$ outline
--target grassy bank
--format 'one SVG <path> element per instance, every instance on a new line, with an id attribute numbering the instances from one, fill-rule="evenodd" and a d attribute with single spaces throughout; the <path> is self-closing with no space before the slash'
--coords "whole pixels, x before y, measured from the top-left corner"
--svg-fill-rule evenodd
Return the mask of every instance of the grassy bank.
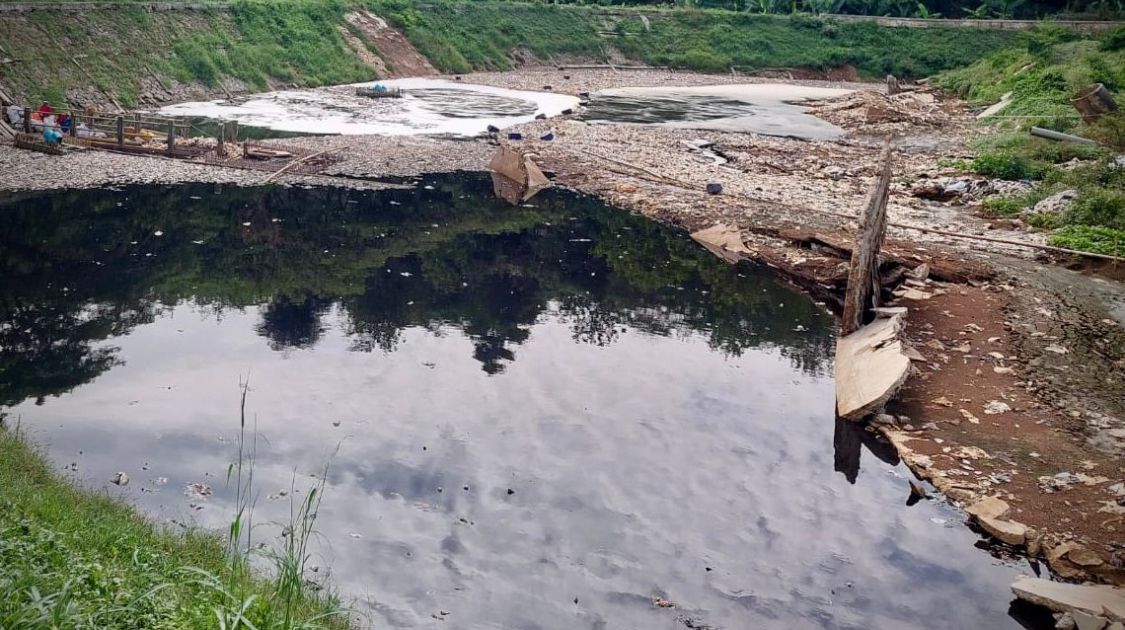
<path id="1" fill-rule="evenodd" d="M 709 72 L 729 72 L 732 66 L 745 71 L 778 68 L 803 68 L 823 70 L 852 64 L 865 77 L 881 77 L 888 73 L 911 77 L 925 76 L 997 50 L 1014 39 L 1011 33 L 996 31 L 970 31 L 963 29 L 888 29 L 871 24 L 839 23 L 817 17 L 764 15 L 720 10 L 644 9 L 610 13 L 595 8 L 566 5 L 446 1 L 421 5 L 403 0 L 370 0 L 366 5 L 398 26 L 437 67 L 450 72 L 466 72 L 472 69 L 506 69 L 512 67 L 512 51 L 523 49 L 544 61 L 574 56 L 601 61 L 613 53 L 646 63 Z"/>
<path id="2" fill-rule="evenodd" d="M 342 617 L 332 614 L 334 603 L 305 589 L 293 593 L 280 579 L 266 580 L 251 575 L 243 555 L 230 555 L 221 537 L 201 532 L 172 533 L 139 517 L 130 507 L 102 493 L 77 489 L 52 471 L 43 455 L 14 432 L 0 430 L 0 628 L 24 630 L 182 628 L 344 628 Z"/>
<path id="3" fill-rule="evenodd" d="M 1020 216 L 1036 227 L 1052 230 L 1052 244 L 1102 253 L 1125 255 L 1125 167 L 1116 162 L 1118 153 L 1125 150 L 1125 113 L 1111 114 L 1092 124 L 1085 124 L 1069 100 L 1096 82 L 1104 84 L 1120 103 L 1125 96 L 1125 28 L 1097 38 L 1083 38 L 1062 29 L 1045 28 L 1019 35 L 1017 43 L 963 68 L 940 75 L 938 83 L 981 105 L 998 101 L 1004 94 L 1011 93 L 1011 103 L 999 115 L 986 121 L 995 131 L 977 142 L 978 157 L 968 167 L 982 174 L 1012 180 L 1035 180 L 1034 190 L 1018 196 L 985 200 L 985 211 L 997 216 Z M 1032 138 L 1027 130 L 1034 125 L 1098 140 L 1100 147 Z M 1074 203 L 1061 212 L 1033 212 L 1036 203 L 1064 191 L 1074 191 Z"/>
<path id="4" fill-rule="evenodd" d="M 720 10 L 650 9 L 611 12 L 598 7 L 511 2 L 445 0 L 423 3 L 412 0 L 244 0 L 212 10 L 155 12 L 120 7 L 76 13 L 38 12 L 0 15 L 0 37 L 4 55 L 18 61 L 0 65 L 0 84 L 28 100 L 88 102 L 113 98 L 128 108 L 145 101 L 146 92 L 181 85 L 201 85 L 221 95 L 224 85 L 262 91 L 273 85 L 319 86 L 372 79 L 374 72 L 363 64 L 341 34 L 341 28 L 362 40 L 362 34 L 343 20 L 348 11 L 364 8 L 387 19 L 401 30 L 436 67 L 448 72 L 511 68 L 521 60 L 545 62 L 603 61 L 609 57 L 708 72 L 792 68 L 823 70 L 850 64 L 867 77 L 928 75 L 1003 48 L 1014 39 L 1013 33 L 959 29 L 892 29 L 869 24 L 838 23 L 807 16 L 756 15 Z"/>

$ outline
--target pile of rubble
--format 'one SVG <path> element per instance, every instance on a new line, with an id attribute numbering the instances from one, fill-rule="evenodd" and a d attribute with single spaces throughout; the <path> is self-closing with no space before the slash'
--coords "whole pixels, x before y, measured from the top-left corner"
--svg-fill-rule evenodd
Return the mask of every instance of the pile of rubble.
<path id="1" fill-rule="evenodd" d="M 842 97 L 820 101 L 809 105 L 810 112 L 817 116 L 845 129 L 879 132 L 901 132 L 917 126 L 934 127 L 944 126 L 953 122 L 957 106 L 948 102 L 942 102 L 934 92 L 919 89 L 901 92 L 890 96 L 878 91 L 866 90 L 853 92 Z"/>

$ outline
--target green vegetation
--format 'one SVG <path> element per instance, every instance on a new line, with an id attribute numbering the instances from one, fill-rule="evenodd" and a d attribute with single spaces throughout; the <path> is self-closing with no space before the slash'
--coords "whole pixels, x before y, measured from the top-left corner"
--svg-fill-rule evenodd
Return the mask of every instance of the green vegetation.
<path id="1" fill-rule="evenodd" d="M 650 10 L 611 14 L 583 7 L 502 2 L 441 0 L 424 8 L 405 0 L 369 0 L 367 6 L 399 27 L 438 68 L 450 72 L 466 72 L 473 69 L 507 69 L 513 66 L 513 51 L 522 50 L 541 60 L 605 59 L 611 49 L 642 62 L 708 72 L 729 72 L 732 66 L 744 71 L 775 68 L 806 68 L 820 71 L 852 64 L 864 76 L 881 77 L 890 72 L 902 76 L 923 76 L 961 65 L 964 59 L 982 56 L 1002 48 L 1015 37 L 1009 32 L 956 29 L 893 29 L 805 16 L 758 15 L 716 10 Z"/>
<path id="2" fill-rule="evenodd" d="M 322 0 L 314 2 L 281 2 L 277 3 L 239 2 L 232 7 L 233 29 L 229 31 L 191 32 L 172 46 L 174 54 L 161 68 L 181 82 L 198 80 L 213 88 L 222 77 L 234 77 L 259 90 L 267 90 L 269 79 L 311 87 L 362 81 L 371 77 L 371 70 L 362 64 L 351 49 L 345 44 L 337 28 L 341 24 L 348 5 L 336 0 Z"/>
<path id="3" fill-rule="evenodd" d="M 635 61 L 709 72 L 779 68 L 829 69 L 852 64 L 862 76 L 879 77 L 889 72 L 905 77 L 929 75 L 1003 48 L 1016 38 L 1011 32 L 956 29 L 896 29 L 800 15 L 782 16 L 720 10 L 647 8 L 622 12 L 584 6 L 492 1 L 437 0 L 423 5 L 415 0 L 237 0 L 232 4 L 205 10 L 151 13 L 138 9 L 93 10 L 78 14 L 43 11 L 0 19 L 0 40 L 16 63 L 0 65 L 0 83 L 31 101 L 85 101 L 101 92 L 132 108 L 142 102 L 147 92 L 197 82 L 211 89 L 225 89 L 224 80 L 234 79 L 257 91 L 280 85 L 315 86 L 363 81 L 372 77 L 373 71 L 362 63 L 340 33 L 341 27 L 362 40 L 362 34 L 343 20 L 348 11 L 365 8 L 392 21 L 441 70 L 449 72 L 510 68 L 522 58 L 571 63 L 623 55 Z"/>
<path id="4" fill-rule="evenodd" d="M 1125 256 L 1125 230 L 1081 225 L 1073 225 L 1064 227 L 1056 231 L 1048 240 L 1051 245 L 1096 253 L 1120 256 Z"/>
<path id="5" fill-rule="evenodd" d="M 273 580 L 253 576 L 244 553 L 233 553 L 219 536 L 195 531 L 179 534 L 158 527 L 138 516 L 129 506 L 104 494 L 77 488 L 52 472 L 46 458 L 16 432 L 0 428 L 0 569 L 0 628 L 27 630 L 202 628 L 248 628 L 284 630 L 346 627 L 346 621 L 329 597 L 312 593 L 302 579 L 294 580 L 293 570 L 304 567 L 288 546 L 270 557 L 281 570 Z M 303 505 L 298 514 L 298 526 L 307 529 L 309 512 Z"/>
<path id="6" fill-rule="evenodd" d="M 1103 83 L 1120 102 L 1125 83 L 1125 29 L 1118 29 L 1096 39 L 1082 38 L 1072 32 L 1048 26 L 1019 35 L 1017 46 L 994 53 L 965 68 L 940 74 L 938 83 L 982 105 L 999 100 L 1002 95 L 1011 91 L 1011 104 L 988 122 L 996 129 L 977 143 L 978 155 L 968 167 L 981 174 L 1009 180 L 1039 180 L 1035 190 L 1014 197 L 986 199 L 984 211 L 1001 217 L 1022 214 L 1033 226 L 1056 230 L 1051 242 L 1103 254 L 1119 246 L 1120 231 L 1125 228 L 1125 167 L 1116 162 L 1116 153 L 1125 149 L 1125 113 L 1110 114 L 1091 124 L 1084 123 L 1070 100 L 1095 83 Z M 1062 214 L 1030 214 L 1025 211 L 1043 199 L 1066 190 L 1076 191 L 1076 201 Z M 1094 139 L 1100 146 L 1051 141 L 1033 137 L 1026 132 L 1032 126 L 1045 127 Z"/>

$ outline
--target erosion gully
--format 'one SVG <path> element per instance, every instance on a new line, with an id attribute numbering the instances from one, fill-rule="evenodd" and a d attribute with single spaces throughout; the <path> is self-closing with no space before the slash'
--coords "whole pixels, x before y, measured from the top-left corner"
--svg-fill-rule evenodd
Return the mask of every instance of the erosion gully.
<path id="1" fill-rule="evenodd" d="M 1026 564 L 985 548 L 956 509 L 937 499 L 907 505 L 909 471 L 866 431 L 834 420 L 832 362 L 836 323 L 822 307 L 757 267 L 725 265 L 680 233 L 566 190 L 553 189 L 516 208 L 495 199 L 485 174 L 419 177 L 410 188 L 371 192 L 324 188 L 179 185 L 25 194 L 0 199 L 0 404 L 75 481 L 119 496 L 172 527 L 226 528 L 236 508 L 225 471 L 238 454 L 240 382 L 249 382 L 247 417 L 257 433 L 255 541 L 274 541 L 295 500 L 329 467 L 311 578 L 329 581 L 371 626 L 491 628 L 1037 628 L 1045 621 L 1013 603 L 1007 587 Z M 128 486 L 110 484 L 117 471 L 130 475 Z"/>

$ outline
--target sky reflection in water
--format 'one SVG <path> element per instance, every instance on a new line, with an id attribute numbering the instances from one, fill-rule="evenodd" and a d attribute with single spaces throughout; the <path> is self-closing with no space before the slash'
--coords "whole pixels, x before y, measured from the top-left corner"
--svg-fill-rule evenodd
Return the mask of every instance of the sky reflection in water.
<path id="1" fill-rule="evenodd" d="M 954 511 L 933 501 L 906 508 L 905 470 L 866 454 L 856 471 L 863 435 L 833 424 L 831 366 L 834 321 L 809 300 L 756 269 L 727 267 L 678 234 L 572 193 L 549 191 L 524 208 L 491 200 L 487 177 L 426 177 L 426 188 L 383 192 L 194 186 L 57 193 L 0 200 L 3 285 L 0 302 L 0 403 L 81 480 L 100 488 L 119 469 L 134 480 L 118 492 L 159 518 L 224 528 L 234 509 L 222 479 L 234 454 L 240 379 L 250 377 L 249 411 L 259 430 L 257 540 L 270 540 L 290 505 L 278 492 L 331 464 L 316 563 L 377 627 L 437 627 L 433 614 L 451 612 L 443 627 L 476 628 L 867 628 L 1016 627 L 1007 614 L 1007 586 L 1019 568 L 999 563 L 978 548 Z M 216 494 L 204 502 L 183 495 L 192 482 L 210 483 Z M 653 596 L 676 601 L 676 609 L 655 608 Z"/>

